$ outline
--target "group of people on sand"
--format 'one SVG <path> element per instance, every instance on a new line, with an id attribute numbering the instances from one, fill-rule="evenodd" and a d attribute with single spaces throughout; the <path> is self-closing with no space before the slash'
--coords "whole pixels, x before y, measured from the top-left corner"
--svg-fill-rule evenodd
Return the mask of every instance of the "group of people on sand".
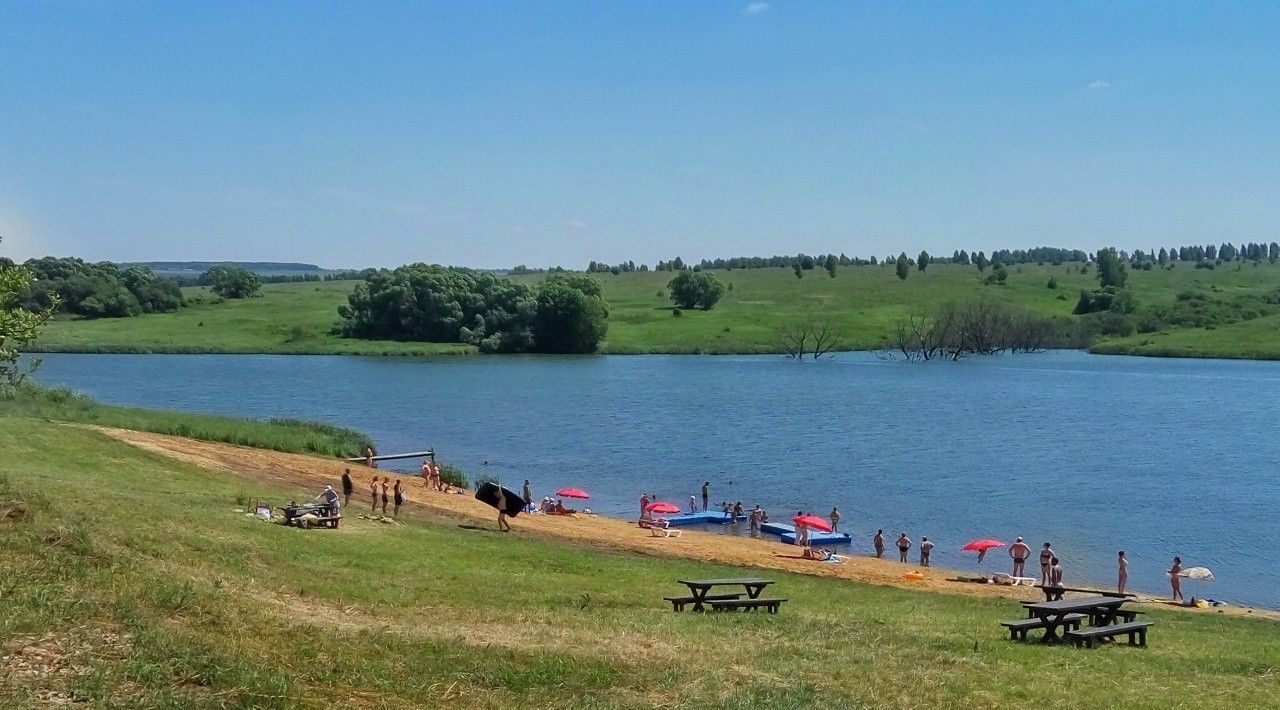
<path id="1" fill-rule="evenodd" d="M 440 466 L 434 460 L 424 459 L 421 468 L 421 477 L 426 487 L 430 489 L 450 494 L 451 490 L 450 484 L 443 479 Z"/>

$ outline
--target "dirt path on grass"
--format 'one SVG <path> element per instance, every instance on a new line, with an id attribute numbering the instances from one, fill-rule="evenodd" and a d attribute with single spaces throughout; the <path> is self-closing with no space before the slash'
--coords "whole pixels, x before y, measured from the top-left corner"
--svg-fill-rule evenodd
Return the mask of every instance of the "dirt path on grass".
<path id="1" fill-rule="evenodd" d="M 837 565 L 801 559 L 798 549 L 769 538 L 755 539 L 685 529 L 679 538 L 656 538 L 633 522 L 598 516 L 560 516 L 522 515 L 513 520 L 513 535 L 553 539 L 600 549 L 676 557 L 736 566 L 779 570 L 933 592 L 1026 600 L 1041 598 L 1039 590 L 949 581 L 957 574 L 952 570 L 918 567 L 856 554 Z M 96 430 L 133 446 L 206 468 L 227 472 L 254 481 L 266 480 L 298 487 L 300 498 L 318 493 L 328 483 L 338 488 L 345 464 L 336 460 L 115 428 L 91 427 Z M 467 494 L 446 494 L 427 490 L 417 477 L 405 477 L 407 502 L 401 516 L 496 528 L 496 511 Z M 369 484 L 374 472 L 358 464 L 350 467 L 356 487 L 348 514 L 367 512 Z M 1280 612 L 1229 607 L 1207 611 L 1175 607 L 1203 613 L 1220 612 L 1280 619 Z M 925 579 L 912 580 L 902 577 L 906 571 L 924 571 Z M 1158 603 L 1155 599 L 1141 599 L 1145 602 Z"/>

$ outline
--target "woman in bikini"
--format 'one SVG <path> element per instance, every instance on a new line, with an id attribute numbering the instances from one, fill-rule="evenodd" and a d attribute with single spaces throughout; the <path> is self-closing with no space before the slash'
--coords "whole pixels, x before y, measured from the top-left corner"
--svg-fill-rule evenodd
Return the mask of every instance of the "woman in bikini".
<path id="1" fill-rule="evenodd" d="M 373 476 L 370 486 L 372 503 L 371 512 L 376 512 L 377 508 L 379 495 L 378 494 L 378 476 Z"/>
<path id="2" fill-rule="evenodd" d="M 1051 569 L 1054 556 L 1050 543 L 1045 542 L 1039 556 L 1041 571 L 1041 586 L 1050 586 Z"/>
<path id="3" fill-rule="evenodd" d="M 399 511 L 404 501 L 404 497 L 401 482 L 398 478 L 394 486 L 394 510 L 393 517 L 398 519 Z"/>
<path id="4" fill-rule="evenodd" d="M 387 505 L 389 501 L 388 486 L 389 488 L 389 477 L 384 477 L 380 485 L 381 487 L 381 509 L 384 516 L 387 514 Z"/>
<path id="5" fill-rule="evenodd" d="M 1175 601 L 1183 601 L 1184 599 L 1181 589 L 1180 583 L 1182 570 L 1182 563 L 1179 556 L 1173 557 L 1173 565 L 1169 572 L 1172 591 L 1172 599 Z"/>

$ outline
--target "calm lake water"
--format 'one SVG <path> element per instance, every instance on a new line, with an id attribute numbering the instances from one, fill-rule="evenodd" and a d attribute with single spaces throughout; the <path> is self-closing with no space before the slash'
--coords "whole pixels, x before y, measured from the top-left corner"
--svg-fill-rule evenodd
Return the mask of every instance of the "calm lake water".
<path id="1" fill-rule="evenodd" d="M 86 391 L 107 402 L 255 417 L 302 417 L 355 427 L 372 435 L 383 453 L 436 447 L 442 459 L 473 473 L 488 471 L 514 487 L 530 477 L 537 497 L 570 485 L 589 489 L 596 513 L 633 516 L 644 490 L 684 506 L 704 479 L 711 480 L 713 503 L 726 499 L 764 505 L 778 519 L 802 509 L 825 513 L 837 504 L 863 552 L 876 528 L 935 540 L 934 564 L 977 570 L 973 556 L 957 549 L 971 538 L 1024 536 L 1034 549 L 1050 540 L 1063 562 L 1068 583 L 1114 584 L 1115 552 L 1123 548 L 1131 558 L 1131 587 L 1167 592 L 1165 572 L 1173 555 L 1214 570 L 1217 582 L 1186 582 L 1186 594 L 1280 608 L 1279 544 L 1274 534 L 1279 493 L 1280 363 L 1128 358 L 1056 352 L 921 364 L 889 363 L 865 353 L 842 354 L 829 361 L 798 363 L 772 356 L 479 357 L 429 360 L 314 356 L 48 355 L 39 379 Z M 1007 555 L 998 549 L 981 569 L 1007 571 Z"/>

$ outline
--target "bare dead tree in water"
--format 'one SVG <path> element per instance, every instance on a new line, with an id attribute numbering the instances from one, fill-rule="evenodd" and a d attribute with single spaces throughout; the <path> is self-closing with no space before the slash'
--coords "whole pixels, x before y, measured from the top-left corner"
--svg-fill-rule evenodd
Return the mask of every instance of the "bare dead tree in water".
<path id="1" fill-rule="evenodd" d="M 953 360 L 970 355 L 991 355 L 1008 350 L 1014 352 L 1036 352 L 1044 349 L 1049 342 L 1068 342 L 1073 339 L 1060 325 L 1027 309 L 1017 311 L 990 299 L 977 299 L 965 302 L 942 304 L 928 312 L 912 312 L 896 326 L 887 357 L 909 361 L 925 361 L 940 357 Z"/>
<path id="2" fill-rule="evenodd" d="M 779 348 L 787 358 L 802 360 L 807 353 L 815 360 L 830 355 L 842 345 L 844 331 L 831 318 L 809 318 L 780 327 L 776 336 Z"/>

